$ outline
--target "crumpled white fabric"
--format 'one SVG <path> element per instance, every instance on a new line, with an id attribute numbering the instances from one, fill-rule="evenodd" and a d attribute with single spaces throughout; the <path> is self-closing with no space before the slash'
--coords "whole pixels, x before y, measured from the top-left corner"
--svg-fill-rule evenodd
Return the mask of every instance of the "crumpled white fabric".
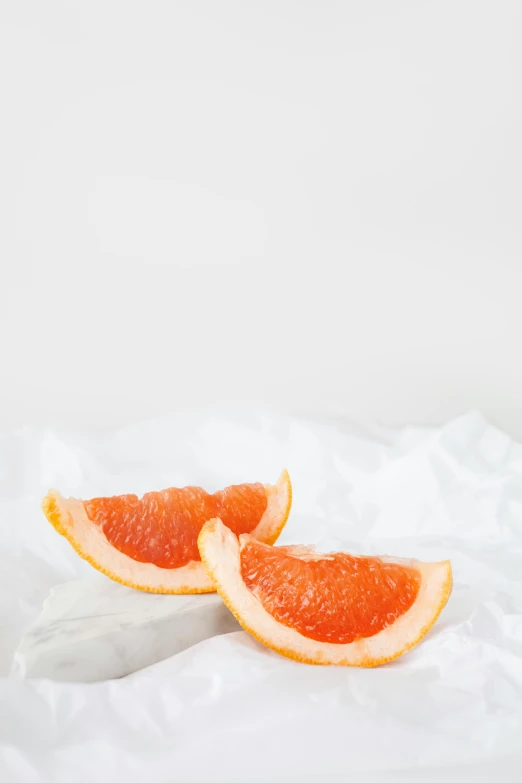
<path id="1" fill-rule="evenodd" d="M 366 429 L 341 422 L 322 424 L 259 412 L 190 412 L 101 435 L 76 435 L 26 430 L 0 438 L 0 654 L 0 780 L 4 783 L 111 783 L 120 776 L 128 783 L 196 780 L 411 781 L 522 780 L 522 447 L 474 411 L 440 428 Z M 49 487 L 80 496 L 136 492 L 189 483 L 213 489 L 244 480 L 275 481 L 282 467 L 289 468 L 294 488 L 293 510 L 279 543 L 316 543 L 318 547 L 435 560 L 450 557 L 454 568 L 454 592 L 438 623 L 422 644 L 395 663 L 373 670 L 305 666 L 277 656 L 242 632 L 213 638 L 128 678 L 86 685 L 39 680 L 19 681 L 7 677 L 15 648 L 24 630 L 36 617 L 51 586 L 77 577 L 104 578 L 80 560 L 44 519 L 38 504 Z"/>

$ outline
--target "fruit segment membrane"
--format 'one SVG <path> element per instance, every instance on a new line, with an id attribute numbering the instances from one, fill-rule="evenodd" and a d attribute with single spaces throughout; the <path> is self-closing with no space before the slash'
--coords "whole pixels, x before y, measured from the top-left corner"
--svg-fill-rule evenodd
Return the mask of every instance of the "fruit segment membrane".
<path id="1" fill-rule="evenodd" d="M 371 637 L 393 623 L 413 605 L 418 594 L 421 580 L 418 569 L 402 564 L 384 561 L 377 557 L 356 556 L 342 553 L 323 555 L 305 553 L 301 547 L 271 547 L 246 537 L 242 541 L 240 556 L 241 575 L 246 585 L 271 615 L 279 622 L 316 641 L 346 644 L 358 639 Z"/>
<path id="2" fill-rule="evenodd" d="M 265 488 L 261 483 L 232 486 L 211 495 L 199 487 L 172 488 L 145 494 L 141 499 L 131 494 L 83 501 L 88 518 L 101 528 L 108 541 L 121 552 L 139 562 L 151 563 L 161 568 L 169 569 L 181 567 L 192 561 L 201 561 L 196 540 L 204 522 L 218 516 L 235 534 L 252 532 L 260 521 L 267 507 L 267 498 Z"/>

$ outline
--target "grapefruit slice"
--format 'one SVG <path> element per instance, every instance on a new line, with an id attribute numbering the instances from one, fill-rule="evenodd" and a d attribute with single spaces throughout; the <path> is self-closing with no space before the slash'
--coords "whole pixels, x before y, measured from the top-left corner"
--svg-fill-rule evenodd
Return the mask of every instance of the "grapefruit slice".
<path id="1" fill-rule="evenodd" d="M 84 501 L 74 498 L 65 498 L 52 489 L 44 499 L 42 505 L 46 517 L 58 532 L 65 537 L 80 556 L 115 581 L 136 589 L 158 593 L 195 593 L 212 592 L 216 589 L 201 562 L 197 544 L 198 534 L 206 520 L 218 514 L 236 534 L 248 532 L 256 539 L 272 544 L 277 539 L 288 518 L 292 497 L 290 478 L 285 469 L 275 485 L 242 484 L 211 494 L 198 487 L 173 488 L 145 494 L 140 500 L 135 494 L 101 498 Z"/>
<path id="2" fill-rule="evenodd" d="M 221 597 L 243 628 L 268 647 L 289 658 L 312 664 L 330 664 L 374 667 L 397 658 L 417 644 L 433 626 L 449 597 L 452 585 L 452 569 L 449 561 L 434 563 L 379 557 L 354 556 L 346 553 L 317 554 L 312 547 L 274 547 L 266 545 L 245 534 L 238 537 L 219 519 L 211 519 L 203 527 L 197 539 L 201 558 Z"/>

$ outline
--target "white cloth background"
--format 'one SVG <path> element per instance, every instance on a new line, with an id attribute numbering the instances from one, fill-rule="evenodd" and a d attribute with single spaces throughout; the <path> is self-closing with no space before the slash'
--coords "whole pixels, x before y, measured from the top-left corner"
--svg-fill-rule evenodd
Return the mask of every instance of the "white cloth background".
<path id="1" fill-rule="evenodd" d="M 188 780 L 347 780 L 351 781 L 458 780 L 520 780 L 522 712 L 522 447 L 474 411 L 440 428 L 365 431 L 340 421 L 335 426 L 253 412 L 223 412 L 195 413 L 154 420 L 103 435 L 81 435 L 23 430 L 0 440 L 0 622 L 3 677 L 0 681 L 0 778 L 3 783 L 111 783 L 120 775 L 129 783 L 150 779 L 158 783 Z M 293 478 L 295 504 L 280 542 L 316 543 L 321 547 L 432 559 L 452 558 L 455 590 L 435 629 L 418 648 L 391 665 L 373 670 L 309 667 L 278 657 L 242 632 L 211 639 L 172 658 L 122 680 L 87 685 L 13 680 L 7 677 L 13 651 L 24 628 L 36 617 L 51 586 L 79 576 L 104 579 L 80 559 L 44 519 L 38 504 L 50 485 L 82 497 L 197 483 L 211 489 L 247 480 L 273 481 L 285 465 Z"/>

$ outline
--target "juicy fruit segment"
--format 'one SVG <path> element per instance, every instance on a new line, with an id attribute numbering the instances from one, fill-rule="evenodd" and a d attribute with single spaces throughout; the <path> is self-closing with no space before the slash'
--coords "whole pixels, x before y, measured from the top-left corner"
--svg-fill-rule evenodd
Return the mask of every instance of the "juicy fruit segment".
<path id="1" fill-rule="evenodd" d="M 292 489 L 289 475 L 285 469 L 275 485 L 247 484 L 230 487 L 212 495 L 199 488 L 170 489 L 146 494 L 141 500 L 131 495 L 85 501 L 72 497 L 66 498 L 54 489 L 49 492 L 41 503 L 45 516 L 59 534 L 64 536 L 78 554 L 95 568 L 114 580 L 135 589 L 156 593 L 180 594 L 214 592 L 216 587 L 204 568 L 197 547 L 197 536 L 208 515 L 219 512 L 237 533 L 249 530 L 254 538 L 270 544 L 277 540 L 288 518 L 292 500 Z"/>
<path id="2" fill-rule="evenodd" d="M 118 550 L 136 561 L 153 564 L 164 569 L 178 568 L 192 561 L 200 560 L 197 544 L 197 537 L 205 521 L 218 515 L 236 534 L 252 532 L 260 521 L 267 507 L 267 495 L 263 484 L 258 483 L 232 486 L 211 495 L 199 487 L 171 488 L 157 492 L 146 493 L 140 500 L 136 495 L 124 495 L 83 501 L 88 518 L 101 528 L 108 541 Z"/>
<path id="3" fill-rule="evenodd" d="M 277 621 L 313 640 L 343 644 L 375 635 L 391 624 L 411 607 L 419 593 L 420 575 L 418 569 L 391 562 L 383 562 L 380 558 L 355 556 L 343 553 L 321 556 L 300 553 L 301 547 L 269 547 L 247 537 L 242 538 L 243 544 L 240 551 L 241 575 L 246 586 Z"/>
<path id="4" fill-rule="evenodd" d="M 269 648 L 289 658 L 306 663 L 372 667 L 394 660 L 418 644 L 435 623 L 450 596 L 452 585 L 452 569 L 449 561 L 427 563 L 415 560 L 356 556 L 346 553 L 327 555 L 315 553 L 312 547 L 270 547 L 257 544 L 250 535 L 241 535 L 239 539 L 217 518 L 205 523 L 198 537 L 198 545 L 203 565 L 221 597 L 244 629 Z"/>

